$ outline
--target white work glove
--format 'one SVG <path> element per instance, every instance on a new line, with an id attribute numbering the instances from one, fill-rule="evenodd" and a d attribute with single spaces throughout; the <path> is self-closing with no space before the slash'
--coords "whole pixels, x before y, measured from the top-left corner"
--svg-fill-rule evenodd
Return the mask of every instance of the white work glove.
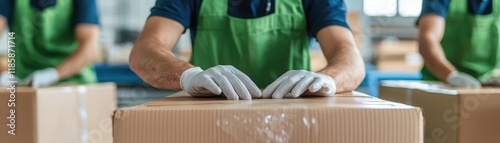
<path id="1" fill-rule="evenodd" d="M 6 87 L 10 86 L 11 82 L 10 84 L 10 81 L 15 81 L 15 77 L 14 79 L 11 79 L 11 74 L 8 73 L 10 72 L 4 71 L 3 71 L 0 76 L 0 86 L 2 87 Z"/>
<path id="2" fill-rule="evenodd" d="M 319 73 L 311 72 L 303 70 L 293 70 L 287 72 L 281 76 L 266 88 L 263 92 L 263 98 L 271 98 L 280 99 L 285 97 L 289 97 L 296 98 L 302 95 L 332 96 L 336 93 L 336 85 L 334 80 L 329 76 Z"/>
<path id="3" fill-rule="evenodd" d="M 458 87 L 473 88 L 481 88 L 481 84 L 478 80 L 471 76 L 465 73 L 463 73 L 455 71 L 455 72 L 450 73 L 447 77 L 447 81 L 450 86 Z"/>
<path id="4" fill-rule="evenodd" d="M 58 82 L 59 80 L 59 75 L 56 69 L 54 68 L 47 68 L 45 69 L 36 71 L 28 77 L 25 81 L 26 82 L 24 83 L 31 84 L 32 87 L 40 87 L 49 86 Z"/>
<path id="5" fill-rule="evenodd" d="M 222 93 L 230 100 L 236 100 L 240 99 L 247 100 L 251 100 L 253 96 L 253 98 L 260 98 L 262 95 L 260 90 L 252 80 L 246 75 L 242 72 L 232 66 L 219 66 L 221 65 L 210 68 L 204 71 L 201 68 L 197 67 L 189 69 L 183 72 L 181 76 L 180 82 L 182 90 L 195 97 L 206 96 L 221 95 Z"/>
<path id="6" fill-rule="evenodd" d="M 491 86 L 500 86 L 500 77 L 493 77 L 489 79 L 485 82 L 484 81 L 484 85 Z"/>

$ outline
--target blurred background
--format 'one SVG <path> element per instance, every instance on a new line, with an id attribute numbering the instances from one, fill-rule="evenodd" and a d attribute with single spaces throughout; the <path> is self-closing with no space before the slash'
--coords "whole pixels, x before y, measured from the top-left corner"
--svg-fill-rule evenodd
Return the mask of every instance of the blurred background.
<path id="1" fill-rule="evenodd" d="M 345 0 L 348 10 L 348 20 L 354 34 L 356 42 L 366 63 L 367 77 L 358 90 L 377 97 L 379 80 L 412 80 L 421 78 L 419 71 L 423 64 L 422 60 L 418 52 L 416 39 L 417 31 L 415 23 L 421 11 L 422 0 Z M 128 107 L 159 98 L 176 92 L 155 89 L 144 82 L 128 68 L 128 57 L 132 47 L 150 13 L 150 9 L 154 6 L 156 0 L 98 0 L 101 28 L 101 34 L 99 60 L 94 64 L 100 82 L 115 82 L 119 85 L 118 94 L 119 107 Z M 185 60 L 189 60 L 191 51 L 191 44 L 189 32 L 185 33 L 175 48 L 175 54 Z M 311 46 L 312 70 L 318 70 L 325 66 L 326 62 L 321 52 L 319 44 L 312 42 Z M 6 46 L 1 46 L 0 55 L 6 56 Z M 6 43 L 6 38 L 2 38 L 0 43 Z"/>

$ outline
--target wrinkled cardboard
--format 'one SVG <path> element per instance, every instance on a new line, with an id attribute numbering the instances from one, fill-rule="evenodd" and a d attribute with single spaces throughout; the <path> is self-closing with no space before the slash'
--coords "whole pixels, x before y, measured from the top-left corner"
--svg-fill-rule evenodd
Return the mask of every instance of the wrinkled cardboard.
<path id="1" fill-rule="evenodd" d="M 481 89 L 464 89 L 448 87 L 444 84 L 436 82 L 412 81 L 385 81 L 381 83 L 380 94 L 380 98 L 387 100 L 403 103 L 414 106 L 421 107 L 423 111 L 425 120 L 425 135 L 426 143 L 500 143 L 500 88 L 496 87 L 485 87 Z"/>
<path id="2" fill-rule="evenodd" d="M 165 98 L 153 101 L 134 107 L 118 109 L 114 116 L 114 135 L 115 143 L 258 143 L 265 142 L 282 143 L 423 143 L 423 119 L 419 108 L 382 100 L 357 92 L 341 94 L 331 97 L 313 97 L 293 99 L 255 99 L 251 101 L 233 101 L 222 98 L 194 98 L 182 92 Z"/>
<path id="3" fill-rule="evenodd" d="M 112 114 L 116 107 L 116 85 L 112 83 L 99 84 L 82 86 L 64 86 L 41 88 L 18 87 L 15 91 L 15 108 L 8 107 L 10 96 L 10 90 L 3 88 L 0 89 L 0 119 L 2 124 L 0 127 L 0 143 L 79 143 L 83 142 L 90 143 L 112 143 Z M 5 117 L 10 116 L 10 108 L 15 110 L 15 135 L 9 134 L 10 127 L 6 125 L 10 120 Z M 87 135 L 87 139 L 81 140 Z"/>

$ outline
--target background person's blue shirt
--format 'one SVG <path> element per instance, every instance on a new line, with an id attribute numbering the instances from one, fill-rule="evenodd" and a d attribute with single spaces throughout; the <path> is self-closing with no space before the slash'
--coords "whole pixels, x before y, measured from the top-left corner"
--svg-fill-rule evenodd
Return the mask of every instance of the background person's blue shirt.
<path id="1" fill-rule="evenodd" d="M 75 24 L 83 24 L 81 23 L 90 24 L 99 24 L 99 22 L 97 6 L 96 0 L 73 0 L 74 4 L 74 20 Z M 6 17 L 8 22 L 11 23 L 16 0 L 0 0 L 0 15 Z M 57 5 L 57 0 L 30 0 L 30 4 L 35 8 L 39 10 L 44 10 L 44 9 L 52 6 Z"/>
<path id="2" fill-rule="evenodd" d="M 443 17 L 446 18 L 450 5 L 451 0 L 423 0 L 422 13 L 421 15 L 431 14 L 435 14 Z M 468 4 L 468 9 L 471 14 L 482 15 L 484 15 L 491 14 L 493 10 L 493 3 L 492 5 L 493 0 L 467 0 Z M 460 0 L 458 1 L 462 1 L 464 0 Z M 498 2 L 500 1 L 495 1 Z"/>
<path id="3" fill-rule="evenodd" d="M 347 12 L 345 4 L 343 0 L 302 0 L 303 5 L 307 20 L 308 33 L 311 37 L 316 35 L 322 28 L 333 25 L 337 25 L 349 28 L 349 26 L 346 20 L 346 14 Z M 182 24 L 186 29 L 190 29 L 193 42 L 197 31 L 198 16 L 200 11 L 202 0 L 157 0 L 155 5 L 151 10 L 151 16 L 159 16 L 168 18 L 176 21 Z M 274 13 L 275 5 L 275 0 L 229 0 L 228 14 L 235 17 L 242 18 L 255 18 L 265 16 Z M 268 2 L 272 3 L 271 9 L 268 12 L 267 7 Z"/>

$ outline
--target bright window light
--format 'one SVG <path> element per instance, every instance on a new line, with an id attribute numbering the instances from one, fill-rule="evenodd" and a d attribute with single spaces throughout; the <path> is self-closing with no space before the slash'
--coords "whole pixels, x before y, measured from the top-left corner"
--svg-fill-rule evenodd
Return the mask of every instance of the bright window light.
<path id="1" fill-rule="evenodd" d="M 422 8 L 422 0 L 399 0 L 399 15 L 403 17 L 417 17 L 420 15 Z"/>
<path id="2" fill-rule="evenodd" d="M 397 0 L 364 0 L 364 11 L 367 16 L 386 16 L 391 17 L 396 15 L 397 13 Z"/>

